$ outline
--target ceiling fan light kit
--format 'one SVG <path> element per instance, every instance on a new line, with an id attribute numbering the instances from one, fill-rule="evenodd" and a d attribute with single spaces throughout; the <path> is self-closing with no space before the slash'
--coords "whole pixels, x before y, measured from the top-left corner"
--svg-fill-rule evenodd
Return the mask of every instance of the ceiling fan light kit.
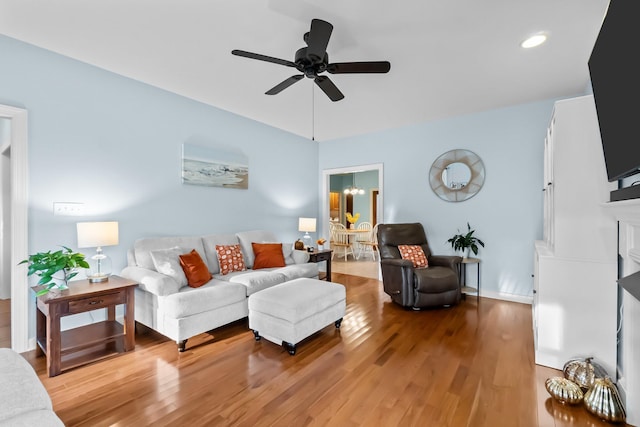
<path id="1" fill-rule="evenodd" d="M 266 95 L 274 95 L 278 93 L 306 77 L 313 80 L 320 89 L 334 102 L 343 99 L 344 95 L 328 77 L 320 74 L 326 71 L 331 74 L 374 73 L 387 73 L 390 69 L 390 63 L 386 61 L 376 61 L 333 63 L 329 63 L 328 55 L 326 51 L 333 28 L 332 24 L 319 19 L 312 19 L 310 31 L 304 34 L 303 39 L 308 46 L 296 50 L 294 62 L 273 57 L 241 50 L 232 50 L 233 55 L 269 62 L 297 69 L 301 74 L 291 76 L 267 91 Z"/>

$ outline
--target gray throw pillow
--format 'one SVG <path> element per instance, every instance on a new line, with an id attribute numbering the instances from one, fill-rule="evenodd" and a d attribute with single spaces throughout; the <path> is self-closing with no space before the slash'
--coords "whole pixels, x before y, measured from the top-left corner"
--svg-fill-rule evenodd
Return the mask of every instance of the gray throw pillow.
<path id="1" fill-rule="evenodd" d="M 173 248 L 149 251 L 156 271 L 171 277 L 182 287 L 187 285 L 187 279 L 180 264 L 179 256 L 189 252 L 177 246 Z"/>

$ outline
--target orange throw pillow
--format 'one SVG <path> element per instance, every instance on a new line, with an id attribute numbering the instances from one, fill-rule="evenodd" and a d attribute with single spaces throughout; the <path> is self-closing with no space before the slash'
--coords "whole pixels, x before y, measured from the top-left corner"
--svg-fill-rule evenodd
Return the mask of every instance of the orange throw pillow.
<path id="1" fill-rule="evenodd" d="M 252 243 L 253 251 L 255 256 L 255 260 L 252 268 L 255 270 L 263 268 L 280 267 L 286 266 L 281 243 Z"/>
<path id="2" fill-rule="evenodd" d="M 423 250 L 421 246 L 417 245 L 399 245 L 398 248 L 400 252 L 402 259 L 412 260 L 414 268 L 428 267 L 428 262 Z"/>
<path id="3" fill-rule="evenodd" d="M 195 288 L 203 285 L 210 281 L 212 277 L 201 257 L 194 248 L 190 253 L 181 255 L 179 255 L 180 260 L 180 264 L 185 274 L 189 286 Z"/>
<path id="4" fill-rule="evenodd" d="M 220 268 L 220 274 L 225 275 L 234 271 L 244 271 L 246 268 L 240 246 L 241 245 L 237 244 L 235 245 L 216 245 L 216 250 Z"/>

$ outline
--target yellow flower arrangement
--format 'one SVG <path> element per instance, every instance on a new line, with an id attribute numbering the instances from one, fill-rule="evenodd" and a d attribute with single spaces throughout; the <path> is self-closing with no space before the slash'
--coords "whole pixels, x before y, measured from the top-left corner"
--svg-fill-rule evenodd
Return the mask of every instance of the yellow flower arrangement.
<path id="1" fill-rule="evenodd" d="M 347 220 L 350 224 L 354 224 L 358 221 L 360 217 L 360 213 L 355 213 L 353 216 L 350 212 L 346 212 L 346 216 Z"/>
<path id="2" fill-rule="evenodd" d="M 325 242 L 326 244 L 326 239 L 322 238 L 321 238 L 317 240 L 317 244 L 320 245 L 324 245 Z"/>

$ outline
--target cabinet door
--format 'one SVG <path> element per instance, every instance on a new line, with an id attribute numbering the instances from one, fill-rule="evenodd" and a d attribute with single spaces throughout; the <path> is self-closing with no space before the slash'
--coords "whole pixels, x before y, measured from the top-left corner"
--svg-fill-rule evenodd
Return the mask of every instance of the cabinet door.
<path id="1" fill-rule="evenodd" d="M 543 190 L 544 194 L 543 198 L 544 210 L 544 241 L 551 247 L 553 247 L 554 241 L 554 226 L 553 222 L 554 216 L 554 194 L 553 183 L 554 179 L 553 162 L 553 154 L 554 142 L 553 144 L 555 118 L 552 118 L 550 125 L 547 131 L 547 137 L 545 138 L 544 153 L 544 173 Z"/>

